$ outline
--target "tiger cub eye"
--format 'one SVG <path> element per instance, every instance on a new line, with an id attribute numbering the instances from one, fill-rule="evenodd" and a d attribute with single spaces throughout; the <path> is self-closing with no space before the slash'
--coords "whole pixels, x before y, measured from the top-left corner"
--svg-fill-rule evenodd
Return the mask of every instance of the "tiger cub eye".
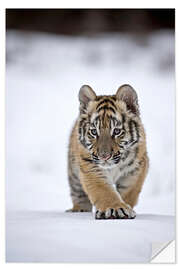
<path id="1" fill-rule="evenodd" d="M 113 132 L 114 135 L 120 135 L 121 131 L 119 128 L 115 128 Z"/>
<path id="2" fill-rule="evenodd" d="M 95 136 L 97 135 L 97 130 L 95 129 L 91 129 L 91 134 Z"/>
<path id="3" fill-rule="evenodd" d="M 123 137 L 125 133 L 125 131 L 118 128 L 115 128 L 113 132 L 113 135 L 119 136 Z"/>

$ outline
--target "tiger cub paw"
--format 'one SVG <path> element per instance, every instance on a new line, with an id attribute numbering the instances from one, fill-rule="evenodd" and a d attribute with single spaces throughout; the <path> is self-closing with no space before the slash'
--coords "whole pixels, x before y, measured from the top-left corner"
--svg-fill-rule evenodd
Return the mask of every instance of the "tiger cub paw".
<path id="1" fill-rule="evenodd" d="M 73 209 L 68 209 L 64 212 L 72 212 L 70 213 L 79 212 L 91 212 L 91 210 L 89 209 L 85 209 L 81 208 L 77 209 L 71 208 Z"/>
<path id="2" fill-rule="evenodd" d="M 89 203 L 86 203 L 82 204 L 75 204 L 72 209 L 69 209 L 65 211 L 67 212 L 91 212 L 92 210 L 92 205 Z"/>
<path id="3" fill-rule="evenodd" d="M 136 214 L 134 210 L 130 207 L 125 208 L 123 207 L 124 208 L 112 209 L 114 208 L 109 208 L 104 211 L 97 210 L 95 215 L 95 219 L 134 219 L 136 216 Z"/>

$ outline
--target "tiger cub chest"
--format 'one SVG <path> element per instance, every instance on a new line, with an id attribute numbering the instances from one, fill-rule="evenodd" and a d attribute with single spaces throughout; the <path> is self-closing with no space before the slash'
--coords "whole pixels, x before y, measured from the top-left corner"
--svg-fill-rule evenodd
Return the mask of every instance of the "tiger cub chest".
<path id="1" fill-rule="evenodd" d="M 106 177 L 106 179 L 108 183 L 113 185 L 117 183 L 117 181 L 119 185 L 121 183 L 124 187 L 124 184 L 129 184 L 127 185 L 131 184 L 126 182 L 129 182 L 128 176 L 132 174 L 136 169 L 138 165 L 136 159 L 134 159 L 133 154 L 131 158 L 126 160 L 126 162 L 123 162 L 117 165 L 116 167 L 104 170 L 104 173 Z"/>

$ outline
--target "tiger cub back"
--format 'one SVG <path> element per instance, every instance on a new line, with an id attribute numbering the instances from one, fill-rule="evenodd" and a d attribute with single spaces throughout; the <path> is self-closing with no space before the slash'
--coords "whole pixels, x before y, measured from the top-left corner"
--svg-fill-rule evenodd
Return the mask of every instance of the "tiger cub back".
<path id="1" fill-rule="evenodd" d="M 103 96 L 97 96 L 90 86 L 85 85 L 79 90 L 80 111 L 79 116 L 73 128 L 70 139 L 68 158 L 68 171 L 71 196 L 73 204 L 73 208 L 67 211 L 77 212 L 78 211 L 91 211 L 93 204 L 96 208 L 96 219 L 126 218 L 134 218 L 136 215 L 133 208 L 137 201 L 148 170 L 148 158 L 146 148 L 146 138 L 144 129 L 141 121 L 137 95 L 134 89 L 129 85 L 122 85 L 117 91 L 115 95 Z"/>

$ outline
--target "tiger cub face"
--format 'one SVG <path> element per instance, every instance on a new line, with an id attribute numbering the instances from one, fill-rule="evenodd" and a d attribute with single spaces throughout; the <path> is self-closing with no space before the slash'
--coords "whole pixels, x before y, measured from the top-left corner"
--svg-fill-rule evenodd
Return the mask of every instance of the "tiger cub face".
<path id="1" fill-rule="evenodd" d="M 91 157 L 91 162 L 96 164 L 106 169 L 113 167 L 120 163 L 124 162 L 129 153 L 137 151 L 137 147 L 142 138 L 141 125 L 139 114 L 139 109 L 136 91 L 129 85 L 123 85 L 117 90 L 116 95 L 106 96 L 97 96 L 90 86 L 85 85 L 81 87 L 79 94 L 80 106 L 80 115 L 78 124 L 79 140 L 83 146 L 89 153 Z"/>

